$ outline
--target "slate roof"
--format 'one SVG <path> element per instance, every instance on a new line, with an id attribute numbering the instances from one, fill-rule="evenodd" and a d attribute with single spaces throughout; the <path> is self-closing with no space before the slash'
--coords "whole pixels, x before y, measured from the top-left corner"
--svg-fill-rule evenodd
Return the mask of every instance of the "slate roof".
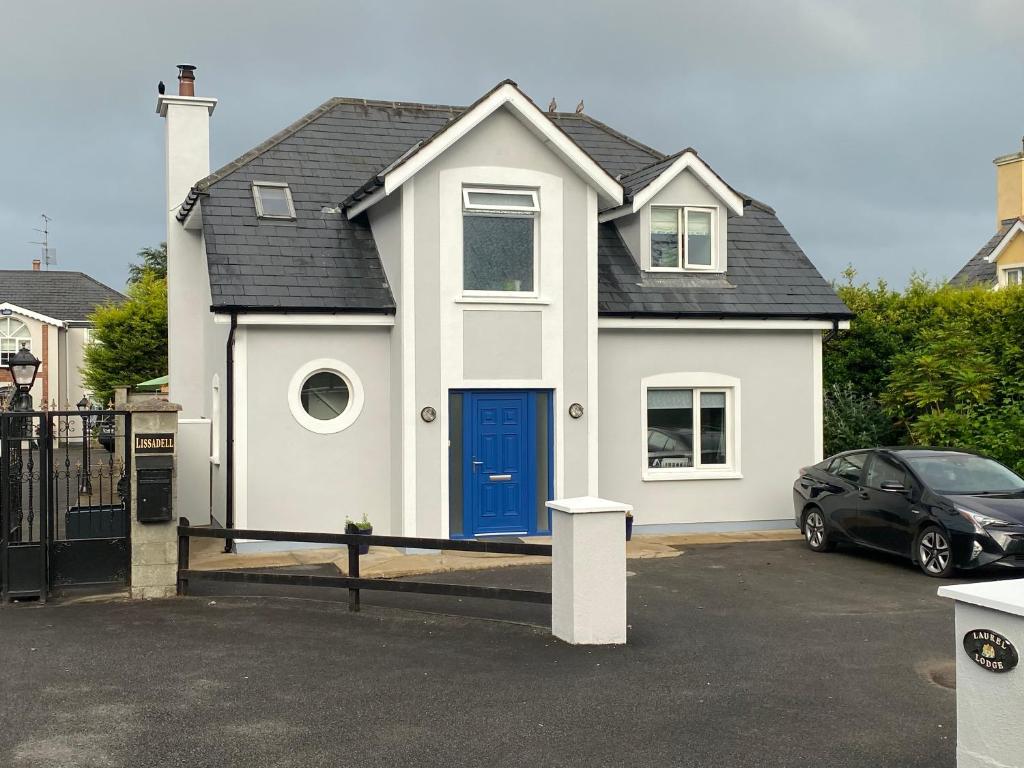
<path id="1" fill-rule="evenodd" d="M 182 221 L 201 198 L 213 309 L 243 311 L 394 312 L 395 303 L 365 214 L 350 221 L 344 213 L 323 212 L 372 189 L 382 172 L 439 132 L 468 108 L 455 106 L 333 98 L 254 149 L 197 183 L 178 214 Z M 702 275 L 694 286 L 683 285 L 690 276 L 679 276 L 668 289 L 658 283 L 677 276 L 626 280 L 628 270 L 608 238 L 610 224 L 602 226 L 599 248 L 602 279 L 602 313 L 710 313 L 817 316 L 850 314 L 766 206 L 751 220 L 738 219 L 735 236 L 730 222 L 729 276 L 713 288 Z M 624 177 L 667 164 L 679 154 L 668 156 L 620 133 L 586 114 L 556 113 L 549 117 L 611 176 Z M 257 219 L 250 186 L 255 180 L 288 182 L 297 212 L 295 221 Z M 732 282 L 749 286 L 739 296 Z"/>
<path id="2" fill-rule="evenodd" d="M 9 303 L 55 319 L 71 323 L 84 323 L 95 307 L 107 303 L 117 303 L 125 299 L 122 294 L 81 272 L 40 270 L 0 270 L 0 303 Z"/>
<path id="3" fill-rule="evenodd" d="M 951 284 L 964 285 L 971 285 L 982 284 L 991 286 L 997 282 L 997 265 L 993 262 L 988 262 L 987 258 L 999 244 L 1010 228 L 1017 223 L 1019 219 L 1009 219 L 1002 222 L 999 230 L 964 266 L 951 280 Z"/>
<path id="4" fill-rule="evenodd" d="M 747 201 L 743 217 L 728 213 L 727 274 L 642 272 L 623 242 L 613 222 L 599 224 L 599 313 L 604 316 L 799 318 L 844 319 L 852 315 L 811 263 L 769 207 L 756 201 Z"/>

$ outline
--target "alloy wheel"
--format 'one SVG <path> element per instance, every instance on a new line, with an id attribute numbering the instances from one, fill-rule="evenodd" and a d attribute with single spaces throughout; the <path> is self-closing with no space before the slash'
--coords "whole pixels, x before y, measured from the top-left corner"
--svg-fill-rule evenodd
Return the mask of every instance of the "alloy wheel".
<path id="1" fill-rule="evenodd" d="M 918 556 L 922 567 L 929 574 L 940 574 L 946 571 L 951 555 L 949 543 L 943 533 L 937 530 L 928 530 L 920 540 Z"/>
<path id="2" fill-rule="evenodd" d="M 814 549 L 821 547 L 825 536 L 825 527 L 823 518 L 820 512 L 813 510 L 807 516 L 805 523 L 805 534 L 808 544 Z"/>

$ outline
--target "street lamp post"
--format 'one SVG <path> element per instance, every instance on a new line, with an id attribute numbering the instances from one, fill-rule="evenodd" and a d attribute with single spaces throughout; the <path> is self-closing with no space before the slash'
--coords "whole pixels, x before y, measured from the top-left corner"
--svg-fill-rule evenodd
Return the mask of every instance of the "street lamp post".
<path id="1" fill-rule="evenodd" d="M 87 413 L 90 409 L 90 403 L 84 395 L 76 405 L 81 415 L 83 426 L 83 436 L 82 440 L 83 446 L 83 467 L 79 487 L 79 493 L 83 495 L 92 495 L 91 480 L 90 446 L 91 440 L 90 428 L 91 426 L 91 416 Z"/>
<path id="2" fill-rule="evenodd" d="M 4 460 L 8 462 L 8 477 L 18 479 L 8 484 L 8 513 L 3 524 L 9 528 L 12 540 L 22 541 L 22 516 L 23 512 L 21 492 L 22 456 L 22 438 L 30 438 L 31 417 L 23 416 L 11 420 L 8 437 L 18 438 L 4 445 L 7 455 Z M 25 413 L 33 411 L 33 403 L 31 392 L 40 363 L 23 344 L 20 350 L 9 359 L 8 370 L 16 389 L 10 404 L 10 411 L 17 413 Z M 31 508 L 30 510 L 29 532 L 31 537 Z M 16 519 L 17 532 L 13 531 L 13 524 Z"/>

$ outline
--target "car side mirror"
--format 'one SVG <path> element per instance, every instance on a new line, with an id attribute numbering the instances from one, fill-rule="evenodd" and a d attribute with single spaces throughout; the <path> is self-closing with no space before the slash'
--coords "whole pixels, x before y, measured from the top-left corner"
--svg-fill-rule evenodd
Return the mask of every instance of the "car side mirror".
<path id="1" fill-rule="evenodd" d="M 880 489 L 885 492 L 896 493 L 906 493 L 908 489 L 903 483 L 895 481 L 883 481 L 880 486 Z"/>

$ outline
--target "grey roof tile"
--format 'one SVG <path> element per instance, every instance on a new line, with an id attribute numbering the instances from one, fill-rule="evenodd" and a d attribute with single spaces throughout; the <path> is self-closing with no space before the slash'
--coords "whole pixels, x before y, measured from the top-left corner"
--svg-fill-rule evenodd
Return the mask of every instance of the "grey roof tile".
<path id="1" fill-rule="evenodd" d="M 213 304 L 217 308 L 393 312 L 395 303 L 365 215 L 350 221 L 344 214 L 324 214 L 320 211 L 371 189 L 380 173 L 462 114 L 464 107 L 338 98 L 327 102 L 259 146 L 199 182 L 183 205 L 180 220 L 201 197 Z M 731 314 L 845 316 L 849 313 L 766 205 L 753 203 L 742 218 L 729 218 L 729 275 L 642 276 L 611 222 L 599 226 L 600 307 L 603 314 Z M 651 181 L 678 155 L 666 156 L 584 114 L 557 113 L 550 116 L 560 128 L 612 176 L 628 179 L 634 192 Z M 296 221 L 284 223 L 257 219 L 251 193 L 253 180 L 284 180 L 289 184 L 296 209 Z"/>
<path id="2" fill-rule="evenodd" d="M 119 303 L 125 298 L 122 294 L 81 272 L 37 270 L 0 270 L 0 303 L 8 302 L 17 306 L 66 322 L 83 323 L 97 306 L 108 303 Z"/>
<path id="3" fill-rule="evenodd" d="M 1001 223 L 999 230 L 992 237 L 961 269 L 951 280 L 951 284 L 964 285 L 983 285 L 992 286 L 997 282 L 997 267 L 995 263 L 987 261 L 987 258 L 998 245 L 1010 228 L 1016 224 L 1019 219 L 1010 219 Z"/>

